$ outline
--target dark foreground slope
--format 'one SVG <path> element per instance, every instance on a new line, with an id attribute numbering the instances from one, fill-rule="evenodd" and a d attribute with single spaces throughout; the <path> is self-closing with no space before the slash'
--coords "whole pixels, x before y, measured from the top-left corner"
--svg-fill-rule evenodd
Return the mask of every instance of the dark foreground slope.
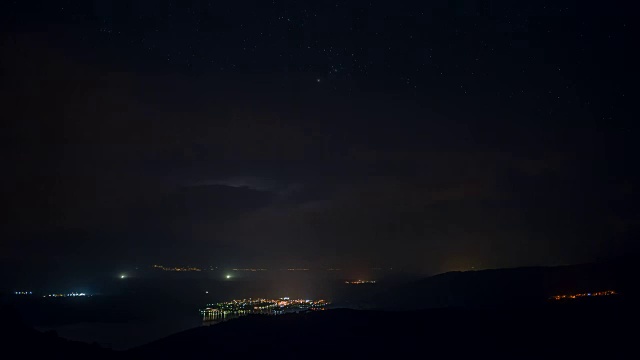
<path id="1" fill-rule="evenodd" d="M 215 326 L 189 330 L 129 351 L 127 355 L 137 358 L 229 359 L 250 358 L 272 359 L 375 358 L 405 358 L 439 356 L 454 358 L 482 357 L 501 358 L 573 358 L 585 356 L 623 357 L 630 348 L 629 330 L 637 325 L 635 314 L 625 304 L 599 300 L 569 304 L 557 304 L 540 307 L 503 310 L 440 309 L 416 312 L 388 312 L 336 310 L 279 316 L 251 316 L 231 321 Z"/>

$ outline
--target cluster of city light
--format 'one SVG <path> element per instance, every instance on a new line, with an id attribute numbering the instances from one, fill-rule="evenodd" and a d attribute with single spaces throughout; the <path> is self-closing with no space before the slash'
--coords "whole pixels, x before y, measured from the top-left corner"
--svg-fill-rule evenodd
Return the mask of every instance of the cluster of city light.
<path id="1" fill-rule="evenodd" d="M 587 297 L 598 296 L 606 296 L 617 295 L 618 293 L 612 290 L 605 290 L 607 291 L 603 291 L 584 293 L 571 294 L 555 295 L 549 298 L 555 300 L 571 299 L 575 299 Z"/>
<path id="2" fill-rule="evenodd" d="M 207 304 L 206 308 L 199 310 L 204 314 L 219 314 L 234 313 L 259 312 L 280 313 L 295 310 L 323 310 L 330 302 L 323 300 L 315 300 L 293 299 L 284 297 L 279 299 L 249 298 L 250 299 L 233 300 L 226 302 L 211 304 Z"/>
<path id="3" fill-rule="evenodd" d="M 309 271 L 309 269 L 307 268 L 289 268 L 285 270 L 289 271 Z"/>
<path id="4" fill-rule="evenodd" d="M 84 293 L 80 293 L 72 292 L 74 293 L 62 294 L 57 294 L 59 293 L 45 295 L 42 297 L 81 297 L 88 296 Z"/>
<path id="5" fill-rule="evenodd" d="M 203 271 L 199 268 L 195 267 L 167 267 L 160 265 L 154 265 L 156 264 L 152 265 L 153 268 L 165 271 L 180 272 L 187 272 L 196 271 L 196 272 Z"/>
<path id="6" fill-rule="evenodd" d="M 14 294 L 17 295 L 31 295 L 33 294 L 32 291 L 15 291 Z"/>
<path id="7" fill-rule="evenodd" d="M 352 281 L 345 281 L 346 284 L 354 285 L 367 284 L 374 284 L 377 282 L 374 280 L 356 280 Z"/>

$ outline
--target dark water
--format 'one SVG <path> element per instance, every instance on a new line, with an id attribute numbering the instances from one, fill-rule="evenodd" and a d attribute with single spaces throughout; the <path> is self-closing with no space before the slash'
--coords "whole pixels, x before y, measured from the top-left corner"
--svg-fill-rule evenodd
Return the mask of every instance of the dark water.
<path id="1" fill-rule="evenodd" d="M 228 280 L 206 274 L 164 274 L 154 277 L 133 277 L 100 285 L 104 295 L 78 299 L 43 299 L 39 297 L 28 301 L 19 300 L 14 302 L 26 322 L 42 330 L 55 330 L 61 337 L 90 343 L 95 342 L 107 347 L 120 350 L 144 344 L 198 326 L 216 324 L 225 319 L 204 319 L 198 310 L 208 303 L 253 297 L 278 298 L 287 296 L 292 298 L 311 299 L 324 299 L 332 302 L 332 307 L 345 307 L 358 308 L 364 299 L 375 293 L 383 291 L 407 279 L 403 277 L 378 277 L 378 283 L 372 286 L 346 285 L 340 275 L 305 272 L 301 273 L 253 274 L 237 274 Z"/>

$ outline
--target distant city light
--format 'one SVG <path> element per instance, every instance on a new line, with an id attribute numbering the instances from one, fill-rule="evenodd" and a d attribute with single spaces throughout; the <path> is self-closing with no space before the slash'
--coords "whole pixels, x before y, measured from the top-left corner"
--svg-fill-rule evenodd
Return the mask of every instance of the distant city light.
<path id="1" fill-rule="evenodd" d="M 601 291 L 589 293 L 566 294 L 558 295 L 551 296 L 550 299 L 555 300 L 575 299 L 590 296 L 610 296 L 617 295 L 619 294 L 615 291 L 611 290 L 604 290 L 606 291 Z"/>
<path id="2" fill-rule="evenodd" d="M 182 272 L 189 272 L 193 271 L 198 272 L 203 271 L 199 268 L 190 266 L 182 267 L 166 267 L 162 265 L 159 265 L 156 264 L 152 265 L 152 268 L 161 270 L 165 271 Z"/>
<path id="3" fill-rule="evenodd" d="M 126 277 L 127 276 L 123 274 L 121 275 L 120 276 L 121 279 L 125 279 Z"/>
<path id="4" fill-rule="evenodd" d="M 346 284 L 354 285 L 369 284 L 374 284 L 377 282 L 374 280 L 357 280 L 353 281 L 345 281 Z"/>
<path id="5" fill-rule="evenodd" d="M 252 272 L 261 271 L 267 271 L 267 269 L 261 268 L 234 268 L 233 271 L 248 271 Z"/>
<path id="6" fill-rule="evenodd" d="M 226 279 L 230 279 L 231 277 L 231 275 L 226 275 Z"/>
<path id="7" fill-rule="evenodd" d="M 88 296 L 84 293 L 80 293 L 72 292 L 74 293 L 63 294 L 57 293 L 45 295 L 42 297 L 83 297 Z M 91 296 L 90 294 L 89 296 Z"/>

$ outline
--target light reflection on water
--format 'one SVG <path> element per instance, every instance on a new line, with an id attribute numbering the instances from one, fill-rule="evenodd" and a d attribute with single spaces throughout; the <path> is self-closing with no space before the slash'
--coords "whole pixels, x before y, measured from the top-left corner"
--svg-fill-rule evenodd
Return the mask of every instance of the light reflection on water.
<path id="1" fill-rule="evenodd" d="M 301 312 L 306 311 L 301 309 L 294 310 L 283 311 L 263 310 L 243 310 L 231 312 L 207 312 L 203 314 L 202 319 L 202 326 L 208 326 L 218 324 L 223 322 L 229 320 L 253 314 L 271 315 L 272 316 L 288 313 Z"/>
<path id="2" fill-rule="evenodd" d="M 202 326 L 208 326 L 213 325 L 232 319 L 247 315 L 251 312 L 248 311 L 241 311 L 237 312 L 228 313 L 226 312 L 204 313 L 202 319 Z"/>

